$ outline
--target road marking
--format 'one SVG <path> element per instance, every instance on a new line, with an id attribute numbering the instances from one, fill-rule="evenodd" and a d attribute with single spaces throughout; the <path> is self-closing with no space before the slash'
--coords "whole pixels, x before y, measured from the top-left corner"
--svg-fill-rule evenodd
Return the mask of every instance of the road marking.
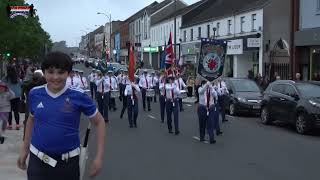
<path id="1" fill-rule="evenodd" d="M 153 119 L 155 119 L 157 118 L 151 115 L 149 115 L 147 116 Z"/>
<path id="2" fill-rule="evenodd" d="M 191 107 L 193 105 L 189 104 L 186 104 L 186 106 Z"/>

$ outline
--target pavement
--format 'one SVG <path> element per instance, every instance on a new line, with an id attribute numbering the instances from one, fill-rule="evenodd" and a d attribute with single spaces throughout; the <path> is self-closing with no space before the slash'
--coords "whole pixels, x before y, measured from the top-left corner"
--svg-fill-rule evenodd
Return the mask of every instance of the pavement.
<path id="1" fill-rule="evenodd" d="M 6 138 L 4 144 L 0 144 L 0 180 L 10 179 L 11 180 L 25 180 L 27 179 L 26 172 L 19 169 L 17 167 L 16 163 L 19 155 L 19 151 L 22 144 L 23 132 L 23 127 L 19 129 L 21 130 L 6 130 L 4 135 Z M 24 114 L 20 114 L 20 120 L 24 120 Z"/>

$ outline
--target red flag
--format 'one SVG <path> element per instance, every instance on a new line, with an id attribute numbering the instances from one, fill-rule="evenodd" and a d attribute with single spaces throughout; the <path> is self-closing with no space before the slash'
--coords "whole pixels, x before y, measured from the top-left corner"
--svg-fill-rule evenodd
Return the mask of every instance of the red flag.
<path id="1" fill-rule="evenodd" d="M 132 47 L 130 47 L 129 54 L 129 60 L 128 73 L 130 81 L 134 82 L 134 74 L 135 68 L 134 53 Z"/>
<path id="2" fill-rule="evenodd" d="M 172 43 L 172 35 L 170 31 L 170 35 L 168 44 L 165 51 L 166 51 L 166 55 L 165 64 L 168 65 L 172 65 L 174 62 L 174 55 Z"/>

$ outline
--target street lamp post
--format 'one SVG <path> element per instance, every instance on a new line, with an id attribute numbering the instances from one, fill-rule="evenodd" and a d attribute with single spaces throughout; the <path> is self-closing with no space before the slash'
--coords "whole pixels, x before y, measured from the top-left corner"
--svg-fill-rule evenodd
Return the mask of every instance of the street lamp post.
<path id="1" fill-rule="evenodd" d="M 97 14 L 105 15 L 108 19 L 109 17 L 109 25 L 110 29 L 109 36 L 109 57 L 110 55 L 109 59 L 110 61 L 111 53 L 111 35 L 112 27 L 111 16 L 111 12 L 110 14 L 100 13 L 102 12 L 97 12 Z"/>

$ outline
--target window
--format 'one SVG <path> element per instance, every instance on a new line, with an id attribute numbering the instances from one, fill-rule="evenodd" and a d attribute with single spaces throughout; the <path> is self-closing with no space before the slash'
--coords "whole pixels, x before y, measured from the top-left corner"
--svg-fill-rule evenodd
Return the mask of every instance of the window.
<path id="1" fill-rule="evenodd" d="M 256 14 L 252 14 L 252 31 L 256 31 L 256 17 L 257 15 Z"/>
<path id="2" fill-rule="evenodd" d="M 297 95 L 297 93 L 295 89 L 292 85 L 286 85 L 285 91 L 285 95 L 292 97 L 295 97 L 293 96 Z"/>
<path id="3" fill-rule="evenodd" d="M 193 41 L 193 29 L 191 29 L 190 32 L 190 41 Z"/>
<path id="4" fill-rule="evenodd" d="M 230 35 L 231 34 L 232 22 L 231 20 L 228 20 L 228 34 Z"/>
<path id="5" fill-rule="evenodd" d="M 183 41 L 186 42 L 187 37 L 186 30 L 184 30 L 183 35 Z"/>
<path id="6" fill-rule="evenodd" d="M 276 84 L 272 87 L 272 91 L 275 92 L 282 94 L 284 94 L 285 89 L 285 85 L 283 84 Z"/>
<path id="7" fill-rule="evenodd" d="M 207 25 L 207 38 L 210 38 L 210 25 Z"/>
<path id="8" fill-rule="evenodd" d="M 240 31 L 241 33 L 244 32 L 244 26 L 245 20 L 245 16 L 242 16 L 241 18 L 241 22 Z"/>
<path id="9" fill-rule="evenodd" d="M 201 37 L 201 27 L 198 27 L 198 39 L 202 38 Z"/>
<path id="10" fill-rule="evenodd" d="M 216 28 L 216 36 L 219 36 L 220 34 L 220 22 L 218 22 Z"/>

